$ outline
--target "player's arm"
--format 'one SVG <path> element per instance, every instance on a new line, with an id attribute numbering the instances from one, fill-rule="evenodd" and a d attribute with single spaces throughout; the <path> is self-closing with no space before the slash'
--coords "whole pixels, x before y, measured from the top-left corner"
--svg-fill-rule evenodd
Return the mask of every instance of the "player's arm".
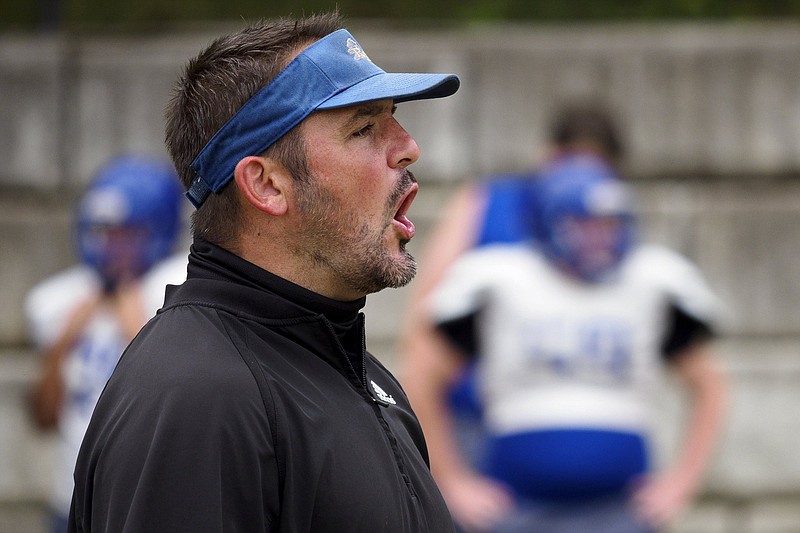
<path id="1" fill-rule="evenodd" d="M 681 445 L 676 460 L 669 469 L 648 482 L 636 496 L 640 511 L 653 523 L 662 524 L 674 517 L 687 507 L 701 486 L 704 475 L 711 461 L 721 430 L 728 401 L 728 383 L 712 341 L 705 339 L 686 346 L 674 359 L 673 368 L 680 380 L 685 384 L 689 399 L 689 414 Z"/>
<path id="2" fill-rule="evenodd" d="M 57 425 L 63 405 L 65 392 L 62 367 L 65 359 L 77 341 L 101 302 L 100 294 L 96 294 L 81 302 L 73 311 L 60 335 L 50 344 L 43 349 L 43 367 L 31 393 L 31 410 L 34 422 L 42 429 L 51 429 Z"/>

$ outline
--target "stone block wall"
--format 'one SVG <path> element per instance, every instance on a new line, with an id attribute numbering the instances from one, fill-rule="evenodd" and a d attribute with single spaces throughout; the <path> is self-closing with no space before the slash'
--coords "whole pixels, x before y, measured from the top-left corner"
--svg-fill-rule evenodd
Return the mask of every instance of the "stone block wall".
<path id="1" fill-rule="evenodd" d="M 726 304 L 720 350 L 733 383 L 733 404 L 720 449 L 701 501 L 673 529 L 680 532 L 800 533 L 800 458 L 795 446 L 800 437 L 800 284 L 800 91 L 800 24 L 521 26 L 401 30 L 359 20 L 350 27 L 372 58 L 387 70 L 453 71 L 462 76 L 462 91 L 447 100 L 401 105 L 396 116 L 422 147 L 422 158 L 414 167 L 423 188 L 410 212 L 419 232 L 410 249 L 418 254 L 455 187 L 486 174 L 524 169 L 537 162 L 549 113 L 563 100 L 593 94 L 609 103 L 625 125 L 628 149 L 625 170 L 639 193 L 647 238 L 670 245 L 696 261 Z M 0 36 L 0 161 L 0 281 L 4 304 L 0 308 L 0 427 L 0 513 L 0 531 L 41 532 L 40 514 L 45 497 L 53 438 L 36 433 L 25 416 L 25 394 L 37 370 L 20 309 L 25 292 L 37 281 L 74 261 L 71 240 L 72 202 L 92 172 L 108 157 L 127 150 L 164 154 L 162 112 L 182 64 L 216 34 L 217 30 L 142 37 Z M 399 316 L 409 288 L 380 293 L 367 299 L 368 335 L 371 350 L 392 366 L 397 363 L 396 340 Z M 659 447 L 664 457 L 673 452 L 683 404 L 668 381 L 659 426 Z"/>

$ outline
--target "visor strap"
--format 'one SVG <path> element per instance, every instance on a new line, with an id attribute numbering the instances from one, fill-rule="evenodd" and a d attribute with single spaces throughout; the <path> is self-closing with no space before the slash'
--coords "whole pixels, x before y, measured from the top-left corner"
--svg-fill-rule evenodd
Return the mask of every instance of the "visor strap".
<path id="1" fill-rule="evenodd" d="M 186 196 L 195 208 L 199 208 L 212 191 L 204 179 L 198 175 L 194 179 L 186 193 Z"/>

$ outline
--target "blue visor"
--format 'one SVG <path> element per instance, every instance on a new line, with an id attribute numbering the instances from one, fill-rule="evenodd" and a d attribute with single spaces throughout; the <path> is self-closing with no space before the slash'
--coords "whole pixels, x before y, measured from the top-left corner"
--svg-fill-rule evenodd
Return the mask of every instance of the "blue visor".
<path id="1" fill-rule="evenodd" d="M 232 179 L 236 164 L 246 156 L 259 155 L 314 111 L 343 107 L 376 100 L 391 99 L 396 103 L 415 100 L 446 97 L 456 92 L 460 82 L 453 74 L 387 73 L 373 63 L 348 31 L 342 29 L 328 35 L 305 49 L 266 86 L 253 96 L 210 140 L 191 164 L 196 175 L 186 195 L 195 207 L 199 207 L 211 192 L 217 192 Z"/>

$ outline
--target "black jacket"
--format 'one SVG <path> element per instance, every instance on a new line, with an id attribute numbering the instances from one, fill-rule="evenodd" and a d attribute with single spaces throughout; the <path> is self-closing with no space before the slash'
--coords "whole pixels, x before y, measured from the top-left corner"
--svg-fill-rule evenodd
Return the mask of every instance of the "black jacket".
<path id="1" fill-rule="evenodd" d="M 115 532 L 405 532 L 414 533 L 452 531 L 451 518 L 430 473 L 422 430 L 398 382 L 364 347 L 362 306 L 365 300 L 348 303 L 329 300 L 279 278 L 215 246 L 198 240 L 192 247 L 186 283 L 168 289 L 165 307 L 148 323 L 124 353 L 95 410 L 77 462 L 70 531 Z M 349 358 L 341 341 L 352 338 L 352 331 L 359 332 Z"/>

